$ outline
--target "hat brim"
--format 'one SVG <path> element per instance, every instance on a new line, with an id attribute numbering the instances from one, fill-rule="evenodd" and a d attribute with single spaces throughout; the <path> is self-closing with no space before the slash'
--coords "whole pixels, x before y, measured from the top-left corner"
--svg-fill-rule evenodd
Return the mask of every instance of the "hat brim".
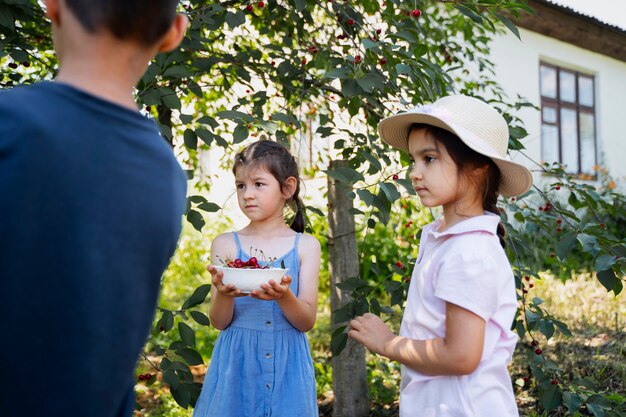
<path id="1" fill-rule="evenodd" d="M 379 134 L 383 141 L 395 148 L 408 152 L 408 135 L 413 124 L 424 124 L 434 126 L 452 132 L 457 136 L 469 147 L 475 151 L 492 159 L 499 169 L 501 176 L 498 192 L 505 196 L 514 196 L 524 194 L 532 187 L 533 181 L 531 172 L 525 166 L 500 157 L 495 150 L 483 147 L 485 142 L 476 137 L 473 133 L 433 115 L 415 112 L 406 112 L 383 119 L 378 126 Z"/>

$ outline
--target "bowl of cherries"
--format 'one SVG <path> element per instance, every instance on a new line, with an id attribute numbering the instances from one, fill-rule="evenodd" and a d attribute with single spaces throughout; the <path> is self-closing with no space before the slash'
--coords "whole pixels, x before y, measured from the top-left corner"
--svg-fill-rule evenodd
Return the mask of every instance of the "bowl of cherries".
<path id="1" fill-rule="evenodd" d="M 288 269 L 282 268 L 273 268 L 266 265 L 260 265 L 256 257 L 252 257 L 248 260 L 244 261 L 239 258 L 231 261 L 226 261 L 224 266 L 215 266 L 216 269 L 223 272 L 223 276 L 222 281 L 224 285 L 232 284 L 243 293 L 249 293 L 255 290 L 263 291 L 260 284 L 265 284 L 272 280 L 280 282 L 283 276 L 287 273 Z"/>

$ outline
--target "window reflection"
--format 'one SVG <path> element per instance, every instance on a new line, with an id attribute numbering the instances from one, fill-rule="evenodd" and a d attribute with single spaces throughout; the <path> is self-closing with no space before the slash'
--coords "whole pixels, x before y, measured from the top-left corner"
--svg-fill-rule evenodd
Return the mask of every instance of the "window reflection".
<path id="1" fill-rule="evenodd" d="M 556 70 L 550 67 L 542 66 L 540 72 L 540 81 L 541 85 L 540 87 L 542 96 L 544 96 L 552 98 L 556 98 L 556 93 L 557 89 L 556 87 L 557 83 Z"/>
<path id="2" fill-rule="evenodd" d="M 579 92 L 579 101 L 581 105 L 588 106 L 594 106 L 594 91 L 593 80 L 592 78 L 580 76 L 578 80 Z"/>
<path id="3" fill-rule="evenodd" d="M 576 102 L 576 93 L 575 74 L 565 71 L 560 71 L 560 77 L 559 81 L 560 87 L 560 100 L 565 101 L 572 103 Z"/>

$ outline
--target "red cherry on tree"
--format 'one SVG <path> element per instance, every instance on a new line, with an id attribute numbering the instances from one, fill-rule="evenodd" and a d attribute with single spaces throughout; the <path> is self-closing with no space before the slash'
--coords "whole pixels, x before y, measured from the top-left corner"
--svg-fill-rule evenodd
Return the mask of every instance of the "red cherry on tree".
<path id="1" fill-rule="evenodd" d="M 415 9 L 411 12 L 413 16 L 413 17 L 417 18 L 418 17 L 421 15 L 421 10 L 419 9 Z"/>
<path id="2" fill-rule="evenodd" d="M 251 5 L 247 5 L 245 9 L 248 12 L 252 12 L 253 10 L 253 6 Z"/>
<path id="3" fill-rule="evenodd" d="M 395 174 L 392 176 L 393 180 L 397 181 L 399 178 L 400 177 L 396 174 Z"/>
<path id="4" fill-rule="evenodd" d="M 264 1 L 259 1 L 257 4 L 257 5 L 259 8 L 263 8 L 265 5 Z"/>
<path id="5" fill-rule="evenodd" d="M 385 65 L 387 63 L 387 59 L 386 58 L 382 58 L 379 60 L 379 64 L 381 65 Z"/>
<path id="6" fill-rule="evenodd" d="M 395 264 L 395 266 L 401 269 L 404 269 L 405 265 L 400 261 L 396 261 Z"/>
<path id="7" fill-rule="evenodd" d="M 350 26 L 354 25 L 354 23 L 355 23 L 353 19 L 349 18 L 347 21 L 347 24 Z"/>
<path id="8" fill-rule="evenodd" d="M 362 58 L 358 55 L 357 54 L 354 58 L 354 62 L 356 63 L 360 63 L 362 60 Z"/>

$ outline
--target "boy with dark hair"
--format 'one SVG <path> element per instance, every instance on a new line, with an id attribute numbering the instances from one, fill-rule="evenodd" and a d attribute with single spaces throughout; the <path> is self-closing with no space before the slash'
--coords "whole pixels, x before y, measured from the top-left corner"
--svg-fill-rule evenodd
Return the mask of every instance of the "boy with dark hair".
<path id="1" fill-rule="evenodd" d="M 4 416 L 69 416 L 118 417 L 131 415 L 134 403 L 134 370 L 154 315 L 161 277 L 176 247 L 185 208 L 186 179 L 168 144 L 161 138 L 154 123 L 139 113 L 132 92 L 155 53 L 176 49 L 185 33 L 187 17 L 176 13 L 177 0 L 46 0 L 46 13 L 52 22 L 53 38 L 60 63 L 57 80 L 0 92 L 0 305 L 4 327 L 0 347 L 2 387 L 0 391 L 0 413 Z"/>

